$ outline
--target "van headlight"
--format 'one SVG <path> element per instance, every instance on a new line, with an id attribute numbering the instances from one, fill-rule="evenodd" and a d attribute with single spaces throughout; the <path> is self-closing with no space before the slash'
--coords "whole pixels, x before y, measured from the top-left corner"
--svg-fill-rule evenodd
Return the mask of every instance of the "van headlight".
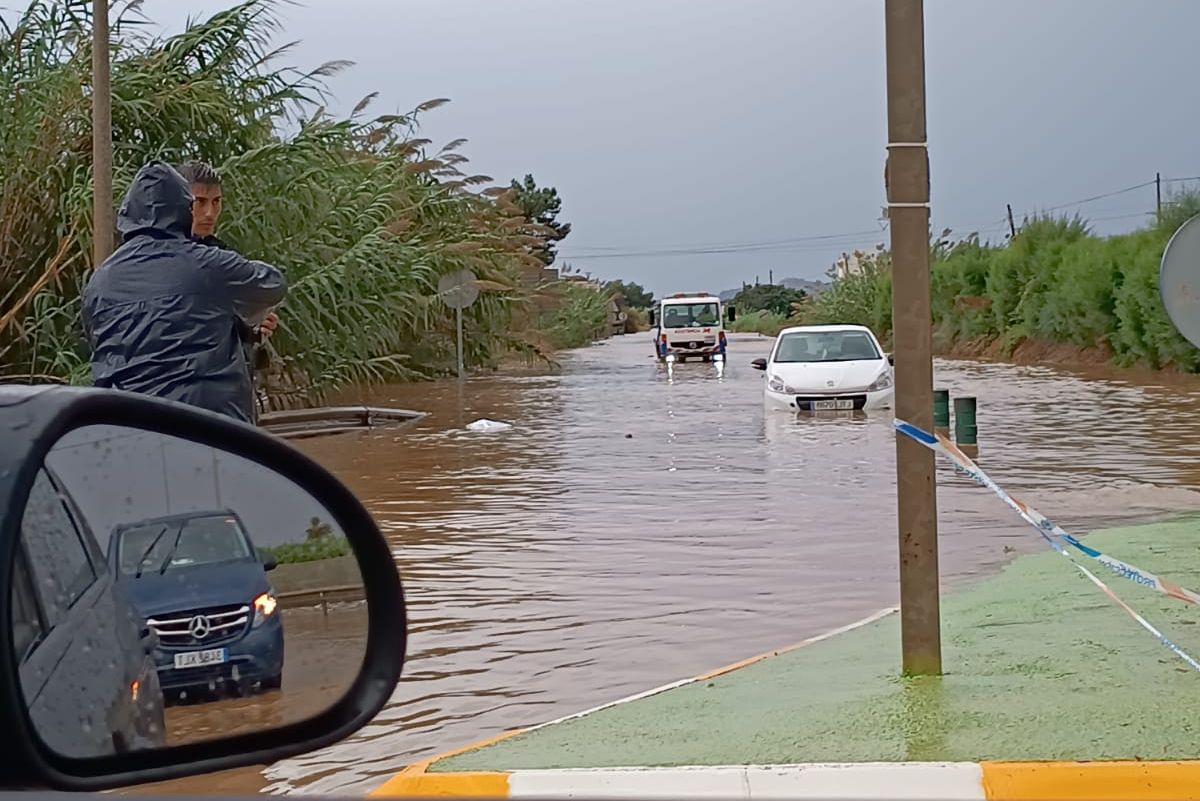
<path id="1" fill-rule="evenodd" d="M 890 371 L 886 371 L 878 377 L 867 389 L 868 392 L 875 392 L 884 390 L 890 388 L 892 385 L 892 376 Z"/>
<path id="2" fill-rule="evenodd" d="M 274 615 L 277 609 L 277 599 L 269 593 L 262 593 L 254 599 L 253 603 L 254 609 L 254 616 L 252 624 L 252 628 L 257 628 L 267 621 L 270 617 Z"/>
<path id="3" fill-rule="evenodd" d="M 784 382 L 780 377 L 772 375 L 768 380 L 768 386 L 771 391 L 779 392 L 782 393 L 786 391 L 786 386 Z"/>

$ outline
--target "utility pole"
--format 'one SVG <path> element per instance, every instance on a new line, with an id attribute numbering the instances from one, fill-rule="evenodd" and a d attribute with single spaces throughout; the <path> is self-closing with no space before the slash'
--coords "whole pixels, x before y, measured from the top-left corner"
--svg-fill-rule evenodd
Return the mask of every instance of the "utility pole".
<path id="1" fill-rule="evenodd" d="M 886 180 L 893 264 L 893 314 L 895 377 L 896 416 L 929 431 L 933 428 L 932 357 L 929 256 L 929 167 L 926 131 L 923 0 L 885 0 L 888 145 Z M 935 468 L 933 451 L 908 437 L 897 436 L 897 495 L 903 671 L 907 674 L 934 675 L 941 674 L 940 612 Z"/>
<path id="2" fill-rule="evenodd" d="M 1156 220 L 1161 223 L 1162 217 L 1162 181 L 1160 172 L 1156 172 Z"/>
<path id="3" fill-rule="evenodd" d="M 113 204 L 113 154 L 111 108 L 109 7 L 108 0 L 93 0 L 92 107 L 93 144 L 93 269 L 101 264 L 113 252 L 115 223 Z"/>
<path id="4" fill-rule="evenodd" d="M 769 285 L 773 286 L 774 285 L 773 278 L 773 269 L 772 269 L 770 270 L 769 271 Z"/>
<path id="5" fill-rule="evenodd" d="M 1011 204 L 1006 204 L 1008 221 L 1010 228 L 1010 239 L 1015 239 L 1016 231 L 1014 217 Z"/>

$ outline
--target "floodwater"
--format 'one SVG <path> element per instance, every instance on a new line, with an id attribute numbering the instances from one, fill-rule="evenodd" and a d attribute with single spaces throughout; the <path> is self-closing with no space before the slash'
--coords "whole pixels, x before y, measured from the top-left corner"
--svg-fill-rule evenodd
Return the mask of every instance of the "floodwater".
<path id="1" fill-rule="evenodd" d="M 280 610 L 285 633 L 285 655 L 282 688 L 242 696 L 188 699 L 167 707 L 165 718 L 168 745 L 176 745 L 278 727 L 310 718 L 323 711 L 344 695 L 360 670 L 367 639 L 367 618 L 365 602 L 332 604 L 326 609 L 316 606 Z"/>
<path id="2" fill-rule="evenodd" d="M 363 794 L 415 760 L 516 727 L 542 722 L 788 644 L 863 617 L 897 601 L 894 438 L 890 417 L 816 418 L 762 410 L 761 375 L 748 362 L 768 351 L 769 339 L 736 337 L 722 377 L 711 364 L 677 365 L 672 377 L 652 359 L 649 336 L 623 337 L 566 355 L 561 373 L 474 378 L 460 391 L 454 382 L 389 387 L 367 394 L 363 402 L 432 411 L 416 428 L 307 441 L 301 447 L 337 473 L 367 505 L 391 542 L 406 586 L 411 620 L 410 660 L 393 700 L 372 724 L 339 745 L 271 766 L 251 784 L 275 792 Z M 1200 382 L 1159 377 L 1145 384 L 1110 374 L 957 362 L 937 364 L 936 384 L 979 397 L 980 463 L 998 482 L 1076 533 L 1108 523 L 1199 509 Z M 1045 547 L 998 499 L 940 465 L 939 494 L 942 575 L 947 586 L 996 569 L 1017 554 Z M 469 434 L 462 427 L 482 416 L 513 423 L 509 431 Z"/>

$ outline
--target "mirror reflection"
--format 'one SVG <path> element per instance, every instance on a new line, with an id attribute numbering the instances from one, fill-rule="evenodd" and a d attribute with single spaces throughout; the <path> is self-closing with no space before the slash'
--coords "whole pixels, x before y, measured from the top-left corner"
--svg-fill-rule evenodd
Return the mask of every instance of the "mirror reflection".
<path id="1" fill-rule="evenodd" d="M 296 484 L 249 459 L 182 439 L 127 427 L 91 426 L 72 431 L 54 446 L 39 471 L 24 510 L 12 601 L 14 656 L 33 725 L 47 746 L 66 757 L 89 757 L 172 745 L 276 727 L 313 716 L 340 699 L 358 674 L 365 650 L 367 622 L 361 574 L 341 528 L 325 506 Z"/>

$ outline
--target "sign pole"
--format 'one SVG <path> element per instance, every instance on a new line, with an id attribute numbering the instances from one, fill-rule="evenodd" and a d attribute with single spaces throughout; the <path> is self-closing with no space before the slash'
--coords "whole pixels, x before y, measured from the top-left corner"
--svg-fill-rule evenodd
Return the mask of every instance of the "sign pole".
<path id="1" fill-rule="evenodd" d="M 457 339 L 457 361 L 458 377 L 459 381 L 463 381 L 465 377 L 464 358 L 463 310 L 461 305 L 456 305 Z"/>
<path id="2" fill-rule="evenodd" d="M 923 0 L 885 0 L 888 143 L 886 180 L 893 263 L 893 326 L 895 369 L 895 407 L 897 416 L 926 430 L 933 429 L 932 354 L 929 259 L 929 169 L 926 128 Z M 939 573 L 934 452 L 909 437 L 897 436 L 897 503 L 903 672 L 912 675 L 937 675 L 941 673 Z"/>

